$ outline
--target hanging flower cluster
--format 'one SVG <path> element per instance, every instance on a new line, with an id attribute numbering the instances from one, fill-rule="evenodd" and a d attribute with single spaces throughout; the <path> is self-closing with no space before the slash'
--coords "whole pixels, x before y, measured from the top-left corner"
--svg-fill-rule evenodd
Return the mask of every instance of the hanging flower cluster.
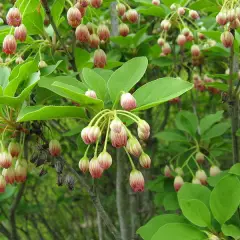
<path id="1" fill-rule="evenodd" d="M 139 163 L 144 168 L 150 168 L 151 163 L 151 159 L 144 151 L 139 141 L 122 121 L 120 117 L 125 117 L 137 123 L 137 128 L 138 138 L 143 141 L 147 140 L 150 135 L 150 126 L 146 121 L 141 119 L 130 111 L 136 108 L 137 104 L 135 98 L 129 93 L 123 93 L 121 96 L 120 103 L 123 109 L 124 110 L 112 110 L 106 109 L 99 112 L 81 132 L 81 136 L 85 144 L 89 145 L 83 157 L 79 162 L 79 168 L 85 174 L 88 170 L 93 178 L 100 178 L 105 170 L 107 170 L 112 164 L 112 157 L 107 150 L 107 145 L 109 141 L 114 148 L 124 148 L 129 159 L 132 169 L 129 180 L 131 186 L 134 191 L 144 191 L 144 178 L 141 172 L 137 170 L 133 161 L 131 155 L 139 159 Z M 89 162 L 88 151 L 91 145 L 95 145 L 94 155 Z M 97 97 L 95 92 L 89 89 L 85 94 L 90 97 L 96 98 Z M 103 143 L 103 149 L 99 154 L 100 143 Z"/>

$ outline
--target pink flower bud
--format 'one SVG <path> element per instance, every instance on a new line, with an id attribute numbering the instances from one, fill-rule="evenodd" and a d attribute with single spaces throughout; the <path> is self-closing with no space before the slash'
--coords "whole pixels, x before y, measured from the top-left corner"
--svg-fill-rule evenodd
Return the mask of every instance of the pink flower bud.
<path id="1" fill-rule="evenodd" d="M 61 146 L 58 140 L 51 140 L 49 143 L 49 151 L 52 156 L 56 157 L 60 155 L 62 150 L 61 147 Z"/>
<path id="2" fill-rule="evenodd" d="M 95 178 L 100 178 L 102 176 L 103 170 L 101 167 L 97 158 L 93 158 L 90 160 L 89 167 L 89 171 L 92 177 Z"/>
<path id="3" fill-rule="evenodd" d="M 236 29 L 240 27 L 240 22 L 237 18 L 235 19 L 230 23 L 230 27 L 233 29 Z"/>
<path id="4" fill-rule="evenodd" d="M 67 18 L 69 25 L 73 27 L 74 28 L 76 28 L 81 22 L 82 17 L 81 13 L 78 8 L 77 9 L 74 5 L 74 7 L 72 7 L 68 10 L 67 14 Z"/>
<path id="5" fill-rule="evenodd" d="M 12 157 L 10 153 L 6 152 L 2 152 L 1 154 L 0 152 L 0 167 L 4 168 L 8 168 L 11 167 L 12 163 Z"/>
<path id="6" fill-rule="evenodd" d="M 161 28 L 166 31 L 167 31 L 171 28 L 171 24 L 169 20 L 164 19 L 161 23 Z"/>
<path id="7" fill-rule="evenodd" d="M 200 50 L 199 46 L 194 44 L 193 46 L 192 44 L 191 51 L 192 56 L 196 56 L 196 57 L 200 55 Z"/>
<path id="8" fill-rule="evenodd" d="M 185 13 L 185 8 L 183 7 L 179 7 L 177 11 L 178 13 L 178 15 L 184 15 Z"/>
<path id="9" fill-rule="evenodd" d="M 204 162 L 205 158 L 204 154 L 200 152 L 197 152 L 195 158 L 198 163 L 201 164 Z"/>
<path id="10" fill-rule="evenodd" d="M 97 97 L 96 92 L 92 90 L 89 90 L 85 92 L 85 95 L 91 98 L 97 99 Z"/>
<path id="11" fill-rule="evenodd" d="M 178 192 L 184 183 L 184 181 L 182 177 L 180 176 L 176 176 L 174 180 L 174 187 L 175 191 L 177 191 Z"/>
<path id="12" fill-rule="evenodd" d="M 192 180 L 192 184 L 197 184 L 201 185 L 202 184 L 200 180 L 198 178 L 194 177 Z"/>
<path id="13" fill-rule="evenodd" d="M 15 170 L 11 167 L 7 169 L 3 169 L 2 175 L 3 175 L 7 184 L 13 184 L 15 181 Z"/>
<path id="14" fill-rule="evenodd" d="M 189 29 L 185 27 L 185 29 L 184 27 L 181 33 L 186 37 L 189 36 L 190 32 L 190 30 Z"/>
<path id="15" fill-rule="evenodd" d="M 221 41 L 226 48 L 229 48 L 233 45 L 234 37 L 231 32 L 227 31 L 226 31 L 222 33 L 221 36 Z"/>
<path id="16" fill-rule="evenodd" d="M 189 17 L 195 20 L 199 18 L 199 16 L 198 12 L 194 10 L 190 10 L 189 13 Z"/>
<path id="17" fill-rule="evenodd" d="M 203 40 L 204 38 L 205 40 L 205 35 L 202 33 L 198 32 L 197 34 L 199 39 Z"/>
<path id="18" fill-rule="evenodd" d="M 198 91 L 202 92 L 206 90 L 206 88 L 203 81 L 200 79 L 196 80 L 194 80 L 194 86 Z"/>
<path id="19" fill-rule="evenodd" d="M 107 57 L 105 53 L 102 49 L 97 49 L 94 53 L 94 66 L 98 68 L 104 68 L 106 66 L 107 62 Z"/>
<path id="20" fill-rule="evenodd" d="M 98 48 L 100 43 L 100 39 L 99 39 L 98 35 L 93 33 L 94 34 L 90 35 L 90 42 L 89 40 L 90 44 L 90 47 L 93 48 Z"/>
<path id="21" fill-rule="evenodd" d="M 109 39 L 110 37 L 110 33 L 109 28 L 105 25 L 99 25 L 97 31 L 97 33 L 99 37 L 99 39 L 105 41 Z"/>
<path id="22" fill-rule="evenodd" d="M 159 38 L 157 42 L 160 47 L 161 45 L 161 47 L 165 44 L 165 40 L 163 38 Z"/>
<path id="23" fill-rule="evenodd" d="M 6 35 L 6 36 L 3 41 L 3 52 L 5 52 L 7 54 L 14 54 L 17 48 L 17 43 L 15 37 L 12 35 Z"/>
<path id="24" fill-rule="evenodd" d="M 162 52 L 166 55 L 170 54 L 171 52 L 171 48 L 169 44 L 169 43 L 166 42 L 162 47 Z"/>
<path id="25" fill-rule="evenodd" d="M 126 12 L 126 16 L 129 22 L 134 23 L 136 23 L 137 22 L 139 17 L 137 11 L 134 9 L 130 9 Z"/>
<path id="26" fill-rule="evenodd" d="M 93 31 L 94 27 L 92 23 L 90 22 L 88 22 L 87 25 L 86 25 L 90 34 L 93 34 Z"/>
<path id="27" fill-rule="evenodd" d="M 130 111 L 136 108 L 137 104 L 136 106 L 136 99 L 131 95 L 133 94 L 127 93 L 123 93 L 121 96 L 120 103 L 123 109 L 129 111 Z"/>
<path id="28" fill-rule="evenodd" d="M 42 60 L 41 60 L 38 65 L 38 67 L 41 68 L 39 69 L 44 68 L 48 66 L 46 62 Z"/>
<path id="29" fill-rule="evenodd" d="M 88 158 L 84 156 L 84 157 L 80 159 L 79 164 L 79 169 L 84 173 L 86 173 L 89 169 L 89 159 Z"/>
<path id="30" fill-rule="evenodd" d="M 82 24 L 81 24 L 76 28 L 75 35 L 77 40 L 83 43 L 88 43 L 90 40 L 90 34 L 86 25 Z"/>
<path id="31" fill-rule="evenodd" d="M 91 140 L 89 138 L 89 132 L 91 127 L 89 126 L 88 126 L 84 128 L 83 129 L 81 132 L 81 137 L 85 144 L 91 144 Z"/>
<path id="32" fill-rule="evenodd" d="M 149 138 L 150 134 L 150 127 L 148 123 L 144 120 L 140 120 L 138 123 L 138 135 L 141 140 L 147 140 Z"/>
<path id="33" fill-rule="evenodd" d="M 216 17 L 216 22 L 221 25 L 225 25 L 227 22 L 227 17 L 226 13 L 222 12 L 218 13 L 218 15 Z"/>
<path id="34" fill-rule="evenodd" d="M 228 10 L 226 14 L 227 14 L 227 20 L 231 22 L 231 21 L 235 20 L 236 16 L 235 11 L 234 9 L 229 9 L 231 10 Z"/>
<path id="35" fill-rule="evenodd" d="M 143 152 L 140 157 L 139 159 L 140 165 L 144 168 L 150 168 L 151 164 L 151 158 L 147 154 Z"/>
<path id="36" fill-rule="evenodd" d="M 13 157 L 18 157 L 19 154 L 21 150 L 20 144 L 16 142 L 10 142 L 9 146 L 8 147 L 8 151 L 11 155 Z"/>
<path id="37" fill-rule="evenodd" d="M 22 19 L 21 14 L 18 8 L 14 7 L 12 8 L 10 8 L 7 14 L 6 19 L 8 25 L 16 27 L 20 26 Z"/>
<path id="38" fill-rule="evenodd" d="M 183 46 L 186 42 L 187 41 L 186 37 L 182 34 L 180 34 L 179 36 L 178 34 L 177 40 L 176 40 L 178 45 L 181 46 Z"/>
<path id="39" fill-rule="evenodd" d="M 103 170 L 105 170 L 109 168 L 110 168 L 110 167 L 112 164 L 112 158 L 110 154 L 108 152 L 104 151 L 105 152 L 101 152 L 98 157 L 98 160 L 100 165 Z"/>
<path id="40" fill-rule="evenodd" d="M 192 32 L 191 31 L 187 37 L 187 41 L 191 41 L 194 40 L 194 37 Z"/>
<path id="41" fill-rule="evenodd" d="M 164 176 L 168 178 L 172 178 L 172 173 L 170 168 L 167 164 L 164 168 Z"/>
<path id="42" fill-rule="evenodd" d="M 6 186 L 6 182 L 4 176 L 0 175 L 0 193 L 4 193 L 5 191 Z"/>
<path id="43" fill-rule="evenodd" d="M 85 8 L 80 6 L 78 9 L 80 11 L 82 18 L 84 17 L 86 13 L 87 7 Z"/>
<path id="44" fill-rule="evenodd" d="M 22 159 L 20 160 L 18 160 L 15 165 L 15 181 L 19 183 L 24 182 L 26 181 L 27 175 L 27 164 L 26 160 Z"/>
<path id="45" fill-rule="evenodd" d="M 122 121 L 118 118 L 117 118 L 113 120 L 112 119 L 110 126 L 111 131 L 113 131 L 115 133 L 121 133 L 122 129 L 123 128 L 124 128 Z"/>
<path id="46" fill-rule="evenodd" d="M 160 0 L 152 0 L 152 4 L 158 6 L 160 5 Z"/>
<path id="47" fill-rule="evenodd" d="M 211 166 L 210 171 L 210 176 L 215 176 L 219 174 L 220 172 L 221 174 L 221 171 L 219 167 L 217 166 L 213 166 L 215 165 Z"/>
<path id="48" fill-rule="evenodd" d="M 141 146 L 139 142 L 135 137 L 132 137 L 128 139 L 126 149 L 127 147 L 127 151 L 131 154 L 136 157 L 139 157 L 142 153 L 143 151 Z"/>
<path id="49" fill-rule="evenodd" d="M 102 0 L 90 0 L 90 3 L 92 7 L 96 8 L 100 8 L 100 7 L 102 4 Z"/>
<path id="50" fill-rule="evenodd" d="M 184 172 L 183 172 L 182 168 L 178 167 L 176 168 L 175 169 L 175 173 L 180 176 L 184 176 Z"/>
<path id="51" fill-rule="evenodd" d="M 24 24 L 19 25 L 21 26 L 15 28 L 14 35 L 15 39 L 20 41 L 23 42 L 26 40 L 27 34 L 27 30 Z"/>
<path id="52" fill-rule="evenodd" d="M 94 126 L 90 127 L 88 134 L 88 137 L 91 142 L 91 143 L 95 143 L 98 139 L 100 136 L 101 132 L 99 127 L 97 126 Z"/>
<path id="53" fill-rule="evenodd" d="M 124 4 L 120 3 L 118 3 L 116 7 L 117 12 L 119 16 L 123 16 L 125 14 L 126 10 L 126 6 Z"/>
<path id="54" fill-rule="evenodd" d="M 89 1 L 87 0 L 80 0 L 80 3 L 81 7 L 85 8 L 89 5 Z"/>
<path id="55" fill-rule="evenodd" d="M 134 192 L 143 192 L 144 190 L 144 178 L 141 172 L 135 169 L 131 171 L 129 180 L 131 188 L 132 188 Z"/>
<path id="56" fill-rule="evenodd" d="M 196 178 L 199 179 L 202 184 L 205 185 L 207 184 L 207 176 L 204 170 L 198 170 L 196 173 Z"/>
<path id="57" fill-rule="evenodd" d="M 20 56 L 21 57 L 17 57 L 15 61 L 16 64 L 22 64 L 24 61 L 22 57 Z"/>
<path id="58" fill-rule="evenodd" d="M 124 37 L 128 35 L 129 33 L 129 28 L 127 24 L 121 23 L 119 26 L 119 34 Z"/>
<path id="59" fill-rule="evenodd" d="M 113 147 L 119 148 L 123 147 L 127 145 L 127 133 L 125 128 L 123 126 L 120 133 L 119 133 L 112 131 L 110 133 L 111 142 Z"/>

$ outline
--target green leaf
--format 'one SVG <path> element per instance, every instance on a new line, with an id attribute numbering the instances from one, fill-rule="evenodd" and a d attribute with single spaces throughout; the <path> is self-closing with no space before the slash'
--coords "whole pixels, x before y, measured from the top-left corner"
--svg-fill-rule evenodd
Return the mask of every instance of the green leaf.
<path id="1" fill-rule="evenodd" d="M 206 140 L 216 137 L 223 135 L 230 127 L 231 126 L 229 122 L 223 122 L 225 123 L 220 123 L 216 124 L 202 135 L 202 139 L 205 140 Z"/>
<path id="2" fill-rule="evenodd" d="M 222 171 L 222 172 L 218 174 L 215 176 L 208 177 L 207 181 L 208 183 L 211 187 L 215 187 L 221 179 L 225 177 L 228 173 L 228 171 Z"/>
<path id="3" fill-rule="evenodd" d="M 201 230 L 194 227 L 188 224 L 180 223 L 170 223 L 166 224 L 160 228 L 158 230 L 151 239 L 152 240 L 163 240 L 161 239 L 168 240 L 205 240 L 206 238 L 206 236 Z"/>
<path id="4" fill-rule="evenodd" d="M 237 226 L 230 224 L 232 225 L 228 225 L 224 224 L 221 229 L 224 235 L 227 236 L 232 237 L 237 240 L 239 240 L 240 238 L 240 228 Z"/>
<path id="5" fill-rule="evenodd" d="M 147 68 L 148 62 L 146 57 L 138 57 L 132 59 L 125 63 L 118 69 L 112 74 L 108 82 L 108 88 L 110 96 L 113 102 L 115 101 L 115 100 L 119 95 L 121 91 L 123 91 L 128 92 L 136 83 L 140 81 L 144 74 Z"/>
<path id="6" fill-rule="evenodd" d="M 7 86 L 9 77 L 11 72 L 11 69 L 7 67 L 0 67 L 0 87 L 1 85 L 3 89 Z"/>
<path id="7" fill-rule="evenodd" d="M 84 109 L 79 107 L 71 106 L 30 106 L 22 109 L 19 114 L 17 120 L 19 122 L 29 121 L 38 120 L 48 120 L 62 118 L 80 118 L 87 119 L 86 114 Z"/>
<path id="8" fill-rule="evenodd" d="M 206 116 L 200 120 L 200 124 L 201 134 L 202 134 L 207 130 L 214 124 L 220 121 L 223 117 L 223 112 L 225 111 L 218 111 L 218 112 L 214 114 L 210 114 Z"/>
<path id="9" fill-rule="evenodd" d="M 211 83 L 206 83 L 205 86 L 215 88 L 220 90 L 223 91 L 227 92 L 228 90 L 228 85 L 224 83 L 218 82 L 213 82 Z"/>
<path id="10" fill-rule="evenodd" d="M 151 64 L 152 63 L 154 65 L 156 65 L 160 67 L 171 66 L 173 65 L 173 60 L 171 58 L 167 57 L 159 57 L 156 59 L 152 60 Z"/>
<path id="11" fill-rule="evenodd" d="M 13 197 L 13 195 L 17 189 L 17 188 L 16 186 L 8 185 L 7 184 L 5 191 L 5 192 L 0 194 L 0 202 L 1 202 L 11 197 L 12 195 Z"/>
<path id="12" fill-rule="evenodd" d="M 217 7 L 218 6 L 211 1 L 207 0 L 199 0 L 195 2 L 190 5 L 189 4 L 189 8 L 195 10 L 199 11 L 200 10 L 204 10 L 202 9 L 206 10 L 210 7 L 209 6 L 213 7 L 213 6 Z"/>
<path id="13" fill-rule="evenodd" d="M 165 131 L 158 133 L 153 137 L 157 137 L 155 138 L 160 139 L 166 141 L 172 141 L 183 142 L 187 142 L 188 140 L 183 133 L 177 130 L 165 130 Z"/>
<path id="14" fill-rule="evenodd" d="M 62 62 L 62 60 L 58 61 L 55 65 L 52 65 L 45 67 L 41 69 L 41 76 L 47 76 L 54 72 Z"/>
<path id="15" fill-rule="evenodd" d="M 178 113 L 176 117 L 176 125 L 178 129 L 184 131 L 188 132 L 191 136 L 195 136 L 196 134 L 197 129 L 198 125 L 198 119 L 196 115 L 195 114 L 188 111 L 182 111 Z"/>
<path id="16" fill-rule="evenodd" d="M 229 173 L 232 174 L 240 176 L 240 163 L 238 163 L 234 165 L 230 168 Z"/>
<path id="17" fill-rule="evenodd" d="M 99 100 L 100 99 L 95 99 L 88 97 L 81 93 L 80 89 L 74 86 L 63 83 L 57 81 L 52 84 L 52 85 L 55 89 L 59 90 L 58 94 L 64 97 L 72 100 L 78 103 L 80 103 L 81 106 L 85 106 L 96 110 L 101 110 L 103 107 L 103 101 Z"/>
<path id="18" fill-rule="evenodd" d="M 94 71 L 98 74 L 107 82 L 108 82 L 108 81 L 113 73 L 113 72 L 112 70 L 97 68 L 95 68 Z"/>
<path id="19" fill-rule="evenodd" d="M 41 12 L 40 12 L 37 10 L 35 10 L 35 11 L 25 15 L 23 19 L 23 24 L 26 26 L 28 34 L 31 35 L 35 35 L 44 34 L 43 19 Z"/>
<path id="20" fill-rule="evenodd" d="M 176 192 L 165 192 L 164 194 L 163 205 L 165 210 L 168 211 L 173 211 L 179 209 L 179 205 Z"/>
<path id="21" fill-rule="evenodd" d="M 23 14 L 23 12 L 26 14 L 30 13 L 36 10 L 39 6 L 39 0 L 30 0 L 32 1 L 26 0 L 17 0 L 15 4 L 19 9 L 22 14 Z"/>
<path id="22" fill-rule="evenodd" d="M 219 182 L 213 190 L 210 197 L 210 206 L 212 213 L 215 218 L 220 224 L 224 224 L 225 222 L 231 218 L 236 211 L 240 203 L 240 183 L 239 179 L 235 176 L 231 175 L 225 177 L 221 180 Z"/>
<path id="23" fill-rule="evenodd" d="M 139 9 L 138 12 L 144 15 L 149 16 L 154 16 L 162 18 L 164 18 L 166 14 L 164 8 L 160 6 L 153 6 L 149 7 L 144 7 Z"/>
<path id="24" fill-rule="evenodd" d="M 51 12 L 53 19 L 57 26 L 59 25 L 59 21 L 63 10 L 65 5 L 65 0 L 55 0 L 52 6 L 51 11 Z"/>
<path id="25" fill-rule="evenodd" d="M 90 52 L 89 54 L 86 50 L 79 48 L 75 48 L 74 52 L 74 56 L 75 58 L 76 64 L 78 71 L 81 71 L 83 67 L 87 64 L 90 59 Z"/>
<path id="26" fill-rule="evenodd" d="M 178 215 L 172 214 L 164 214 L 166 215 L 161 215 L 154 217 L 147 223 L 143 226 L 138 229 L 137 232 L 144 240 L 151 240 L 153 235 L 157 232 L 158 229 L 168 223 L 184 223 L 185 221 L 183 217 Z"/>
<path id="27" fill-rule="evenodd" d="M 89 88 L 90 89 L 95 91 L 97 95 L 97 97 L 103 100 L 105 99 L 106 91 L 107 93 L 106 81 L 98 74 L 95 71 L 88 68 L 84 68 L 82 72 L 83 78 L 84 81 Z"/>
<path id="28" fill-rule="evenodd" d="M 192 200 L 180 200 L 179 204 L 184 216 L 191 222 L 195 225 L 199 226 L 200 227 L 204 227 L 211 226 L 211 216 L 210 212 L 208 208 L 204 203 L 199 200 L 195 199 L 190 199 Z"/>
<path id="29" fill-rule="evenodd" d="M 172 99 L 181 95 L 192 88 L 193 84 L 190 83 L 182 80 L 178 78 L 170 78 L 166 77 L 168 78 L 163 78 L 152 81 L 144 85 L 138 89 L 137 90 L 133 95 L 136 98 L 138 106 L 137 107 L 134 111 L 144 110 L 150 108 L 167 101 Z"/>

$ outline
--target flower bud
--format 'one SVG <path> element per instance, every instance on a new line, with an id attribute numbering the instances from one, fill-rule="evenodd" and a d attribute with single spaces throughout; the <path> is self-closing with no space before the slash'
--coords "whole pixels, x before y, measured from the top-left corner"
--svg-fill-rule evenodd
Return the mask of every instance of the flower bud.
<path id="1" fill-rule="evenodd" d="M 179 103 L 181 101 L 180 98 L 181 97 L 178 97 L 174 98 L 168 101 L 171 103 Z"/>
<path id="2" fill-rule="evenodd" d="M 184 181 L 182 177 L 180 176 L 176 176 L 174 180 L 174 187 L 175 191 L 177 191 L 178 192 L 184 183 Z"/>
<path id="3" fill-rule="evenodd" d="M 150 134 L 150 127 L 148 123 L 144 120 L 140 120 L 138 123 L 138 135 L 141 140 L 147 140 L 149 138 Z"/>
<path id="4" fill-rule="evenodd" d="M 181 33 L 186 37 L 189 36 L 190 32 L 190 30 L 189 29 L 185 27 L 185 29 L 184 27 Z"/>
<path id="5" fill-rule="evenodd" d="M 79 169 L 84 173 L 86 173 L 89 169 L 89 160 L 85 155 L 84 157 L 80 159 L 79 164 Z"/>
<path id="6" fill-rule="evenodd" d="M 27 34 L 27 30 L 24 24 L 19 25 L 21 26 L 15 28 L 14 35 L 15 39 L 20 41 L 23 42 L 26 40 Z"/>
<path id="7" fill-rule="evenodd" d="M 16 58 L 15 63 L 18 64 L 22 64 L 24 61 L 22 57 L 20 56 Z"/>
<path id="8" fill-rule="evenodd" d="M 170 54 L 171 52 L 171 48 L 169 44 L 169 43 L 166 42 L 163 46 L 162 48 L 162 52 L 166 55 Z"/>
<path id="9" fill-rule="evenodd" d="M 90 47 L 93 48 L 98 48 L 100 43 L 100 39 L 99 39 L 98 35 L 93 33 L 94 34 L 90 35 L 90 42 L 89 40 L 90 44 Z"/>
<path id="10" fill-rule="evenodd" d="M 197 34 L 199 39 L 203 40 L 204 38 L 205 40 L 205 35 L 203 33 L 199 32 Z"/>
<path id="11" fill-rule="evenodd" d="M 62 150 L 61 147 L 61 146 L 58 140 L 51 140 L 49 143 L 49 151 L 52 156 L 56 157 L 60 155 Z"/>
<path id="12" fill-rule="evenodd" d="M 92 7 L 96 8 L 100 8 L 100 7 L 102 4 L 102 0 L 90 0 L 90 3 Z"/>
<path id="13" fill-rule="evenodd" d="M 6 182 L 4 176 L 0 175 L 0 193 L 1 193 L 5 192 L 6 184 Z"/>
<path id="14" fill-rule="evenodd" d="M 12 157 L 10 153 L 6 152 L 2 152 L 1 154 L 0 152 L 0 167 L 4 168 L 8 168 L 11 167 L 12 163 Z"/>
<path id="15" fill-rule="evenodd" d="M 92 158 L 89 164 L 89 171 L 92 177 L 95 178 L 100 178 L 102 176 L 103 170 L 101 167 L 97 158 Z"/>
<path id="16" fill-rule="evenodd" d="M 160 5 L 160 0 L 152 0 L 152 4 L 158 6 Z"/>
<path id="17" fill-rule="evenodd" d="M 77 40 L 83 43 L 88 43 L 90 40 L 90 36 L 87 26 L 83 24 L 81 24 L 76 28 L 75 35 Z"/>
<path id="18" fill-rule="evenodd" d="M 67 184 L 68 189 L 72 191 L 74 189 L 75 181 L 74 177 L 71 175 L 67 175 L 65 180 L 66 186 Z"/>
<path id="19" fill-rule="evenodd" d="M 194 37 L 192 32 L 191 31 L 187 37 L 187 41 L 191 41 L 194 40 Z"/>
<path id="20" fill-rule="evenodd" d="M 217 166 L 213 166 L 215 165 L 211 166 L 210 170 L 209 173 L 210 171 L 210 176 L 215 176 L 219 174 L 220 172 L 221 174 L 221 171 L 219 167 Z"/>
<path id="21" fill-rule="evenodd" d="M 11 155 L 13 157 L 18 157 L 19 154 L 21 150 L 20 144 L 16 142 L 12 142 L 14 141 L 10 142 L 9 146 L 8 147 L 8 151 Z"/>
<path id="22" fill-rule="evenodd" d="M 192 180 L 192 184 L 197 184 L 201 185 L 201 181 L 197 178 L 195 176 Z"/>
<path id="23" fill-rule="evenodd" d="M 98 68 L 104 68 L 107 62 L 107 57 L 105 53 L 102 49 L 97 49 L 94 53 L 94 66 Z"/>
<path id="24" fill-rule="evenodd" d="M 39 69 L 44 68 L 48 66 L 46 62 L 42 60 L 41 60 L 38 65 L 38 67 L 41 68 Z"/>
<path id="25" fill-rule="evenodd" d="M 135 169 L 133 169 L 130 174 L 130 178 L 129 179 L 130 185 L 133 191 L 136 192 L 143 192 L 144 190 L 144 178 L 141 172 Z"/>
<path id="26" fill-rule="evenodd" d="M 151 158 L 147 154 L 143 152 L 140 157 L 139 159 L 140 165 L 144 168 L 150 168 L 151 164 Z"/>
<path id="27" fill-rule="evenodd" d="M 176 168 L 175 169 L 175 173 L 180 176 L 184 176 L 184 172 L 183 172 L 182 168 L 178 167 Z"/>
<path id="28" fill-rule="evenodd" d="M 205 185 L 207 184 L 207 176 L 204 170 L 198 170 L 196 173 L 196 178 L 199 179 L 202 184 Z"/>
<path id="29" fill-rule="evenodd" d="M 231 9 L 227 11 L 227 20 L 231 22 L 235 20 L 236 16 L 235 11 L 234 9 Z"/>
<path id="30" fill-rule="evenodd" d="M 177 11 L 178 13 L 178 15 L 184 15 L 185 13 L 185 8 L 181 7 L 179 7 Z"/>
<path id="31" fill-rule="evenodd" d="M 7 184 L 13 184 L 15 181 L 15 172 L 13 168 L 11 167 L 7 169 L 3 169 L 2 175 L 3 175 Z"/>
<path id="32" fill-rule="evenodd" d="M 108 152 L 104 151 L 105 152 L 101 152 L 98 157 L 98 160 L 100 165 L 103 170 L 105 170 L 109 168 L 110 168 L 110 167 L 112 164 L 112 158 L 110 154 Z"/>
<path id="33" fill-rule="evenodd" d="M 167 31 L 171 28 L 171 24 L 169 20 L 164 19 L 161 23 L 162 24 L 160 24 L 162 29 L 166 31 Z"/>
<path id="34" fill-rule="evenodd" d="M 130 9 L 126 12 L 126 16 L 129 22 L 134 23 L 136 23 L 137 22 L 139 17 L 137 11 L 134 9 Z"/>
<path id="35" fill-rule="evenodd" d="M 98 139 L 100 136 L 101 132 L 99 127 L 97 126 L 93 126 L 91 127 L 90 128 L 88 133 L 88 137 L 91 143 L 95 143 Z"/>
<path id="36" fill-rule="evenodd" d="M 175 11 L 177 7 L 175 3 L 174 3 L 170 5 L 170 9 L 173 11 Z"/>
<path id="37" fill-rule="evenodd" d="M 168 178 L 171 178 L 172 176 L 171 170 L 169 166 L 167 164 L 164 168 L 164 176 Z"/>
<path id="38" fill-rule="evenodd" d="M 192 44 L 191 51 L 192 56 L 195 56 L 196 57 L 200 55 L 200 50 L 199 46 L 194 44 L 193 46 Z"/>
<path id="39" fill-rule="evenodd" d="M 18 160 L 15 165 L 15 181 L 19 183 L 24 182 L 26 181 L 27 175 L 27 164 L 26 160 L 22 159 L 20 160 Z"/>
<path id="40" fill-rule="evenodd" d="M 21 14 L 18 8 L 14 7 L 12 8 L 10 8 L 7 14 L 6 19 L 8 25 L 11 26 L 17 27 L 20 26 L 22 19 Z"/>
<path id="41" fill-rule="evenodd" d="M 127 146 L 126 147 L 128 152 L 133 155 L 133 156 L 138 157 L 141 155 L 143 151 L 141 146 L 138 140 L 134 137 L 130 137 L 127 142 Z"/>
<path id="42" fill-rule="evenodd" d="M 224 47 L 229 48 L 233 45 L 234 37 L 231 32 L 227 31 L 223 32 L 221 35 L 221 39 L 220 37 L 222 44 L 223 42 Z"/>
<path id="43" fill-rule="evenodd" d="M 118 148 L 119 148 L 123 147 L 127 145 L 127 133 L 125 128 L 123 126 L 120 133 L 119 133 L 112 131 L 110 133 L 111 142 L 113 147 Z"/>
<path id="44" fill-rule="evenodd" d="M 129 33 L 129 28 L 127 24 L 121 23 L 119 26 L 119 34 L 124 37 L 128 35 Z"/>
<path id="45" fill-rule="evenodd" d="M 235 19 L 230 23 L 230 27 L 233 29 L 236 29 L 240 27 L 240 22 L 237 18 Z"/>
<path id="46" fill-rule="evenodd" d="M 91 140 L 89 138 L 89 132 L 91 128 L 92 127 L 88 126 L 84 128 L 83 128 L 81 132 L 81 137 L 85 144 L 91 144 Z"/>
<path id="47" fill-rule="evenodd" d="M 78 8 L 77 9 L 74 5 L 74 7 L 71 7 L 67 12 L 67 18 L 68 22 L 71 27 L 76 28 L 81 22 L 82 17 L 81 13 Z"/>
<path id="48" fill-rule="evenodd" d="M 123 16 L 125 14 L 126 10 L 126 6 L 124 4 L 120 3 L 118 3 L 116 7 L 117 12 L 119 16 Z"/>
<path id="49" fill-rule="evenodd" d="M 198 163 L 201 164 L 204 162 L 205 158 L 204 154 L 200 152 L 197 152 L 195 158 Z"/>
<path id="50" fill-rule="evenodd" d="M 85 92 L 85 95 L 91 98 L 97 99 L 97 97 L 96 92 L 92 90 L 89 90 Z"/>
<path id="51" fill-rule="evenodd" d="M 5 52 L 7 54 L 14 54 L 17 48 L 17 43 L 15 37 L 12 35 L 6 35 L 6 36 L 3 41 L 3 52 Z"/>
<path id="52" fill-rule="evenodd" d="M 81 7 L 85 8 L 89 5 L 89 1 L 87 0 L 80 0 L 80 3 Z"/>
<path id="53" fill-rule="evenodd" d="M 199 18 L 199 16 L 198 12 L 194 10 L 190 10 L 189 13 L 189 17 L 195 20 Z"/>
<path id="54" fill-rule="evenodd" d="M 177 40 L 176 40 L 178 45 L 181 46 L 183 46 L 186 42 L 187 41 L 186 37 L 182 34 L 180 34 L 179 36 L 178 34 Z"/>
<path id="55" fill-rule="evenodd" d="M 93 23 L 89 22 L 86 24 L 86 25 L 90 34 L 94 34 L 93 33 L 94 26 Z"/>
<path id="56" fill-rule="evenodd" d="M 115 118 L 115 119 L 111 121 L 110 127 L 111 131 L 113 131 L 115 133 L 121 133 L 122 129 L 123 127 L 124 129 L 122 121 L 118 118 Z"/>
<path id="57" fill-rule="evenodd" d="M 127 93 L 123 93 L 121 96 L 120 103 L 123 109 L 129 111 L 130 111 L 136 108 L 137 104 L 136 106 L 136 99 L 131 95 L 133 94 Z"/>
<path id="58" fill-rule="evenodd" d="M 99 37 L 99 39 L 105 41 L 109 39 L 110 37 L 110 33 L 109 28 L 105 25 L 99 25 L 97 31 L 97 33 Z"/>
<path id="59" fill-rule="evenodd" d="M 161 47 L 165 44 L 165 40 L 163 38 L 159 38 L 157 42 L 160 47 L 161 45 Z"/>
<path id="60" fill-rule="evenodd" d="M 222 12 L 219 12 L 217 16 L 216 17 L 216 22 L 221 25 L 225 25 L 227 22 L 227 17 L 226 13 Z"/>

